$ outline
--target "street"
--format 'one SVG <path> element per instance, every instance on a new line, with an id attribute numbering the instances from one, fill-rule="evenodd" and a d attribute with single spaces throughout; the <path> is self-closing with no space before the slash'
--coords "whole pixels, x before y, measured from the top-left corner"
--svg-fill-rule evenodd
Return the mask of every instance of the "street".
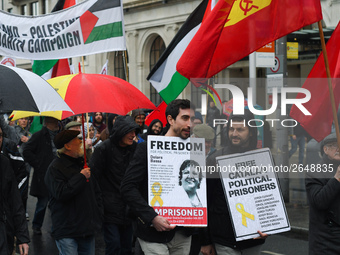
<path id="1" fill-rule="evenodd" d="M 293 254 L 302 255 L 308 254 L 308 242 L 306 237 L 298 235 L 292 232 L 288 233 L 280 234 L 269 236 L 266 242 L 263 247 L 262 254 L 283 255 L 289 255 Z M 52 255 L 58 255 L 58 251 L 54 241 L 50 234 L 51 232 L 51 224 L 50 213 L 48 209 L 47 211 L 44 223 L 42 230 L 42 235 L 33 235 L 31 226 L 36 200 L 33 196 L 29 196 L 28 203 L 28 209 L 30 217 L 30 221 L 28 223 L 30 234 L 31 241 L 29 255 L 41 255 L 45 254 Z M 104 255 L 104 251 L 105 247 L 104 242 L 101 236 L 97 236 L 96 241 L 96 255 Z"/>

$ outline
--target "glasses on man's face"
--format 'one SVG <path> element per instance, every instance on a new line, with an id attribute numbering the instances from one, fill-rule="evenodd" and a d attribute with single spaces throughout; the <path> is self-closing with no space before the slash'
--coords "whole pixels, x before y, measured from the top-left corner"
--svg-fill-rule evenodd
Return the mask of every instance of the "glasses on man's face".
<path id="1" fill-rule="evenodd" d="M 338 149 L 339 148 L 337 143 L 330 143 L 332 144 L 327 144 L 327 146 L 333 149 Z"/>
<path id="2" fill-rule="evenodd" d="M 3 136 L 3 133 L 0 133 L 0 138 L 4 137 Z"/>

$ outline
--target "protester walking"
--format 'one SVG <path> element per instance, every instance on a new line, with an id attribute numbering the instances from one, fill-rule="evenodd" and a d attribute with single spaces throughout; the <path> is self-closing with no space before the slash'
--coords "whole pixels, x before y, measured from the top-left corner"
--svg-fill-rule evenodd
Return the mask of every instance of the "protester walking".
<path id="1" fill-rule="evenodd" d="M 101 193 L 98 184 L 92 176 L 90 168 L 84 168 L 83 149 L 81 136 L 79 136 L 80 132 L 75 130 L 64 130 L 55 136 L 54 141 L 55 146 L 58 150 L 58 156 L 49 166 L 45 176 L 45 182 L 51 198 L 49 205 L 51 211 L 52 225 L 52 236 L 56 239 L 56 244 L 61 255 L 95 255 L 95 234 L 101 227 L 103 210 Z"/>
<path id="2" fill-rule="evenodd" d="M 101 188 L 103 194 L 104 212 L 104 217 L 103 230 L 106 247 L 105 252 L 106 255 L 124 254 L 132 254 L 132 234 L 133 234 L 131 221 L 127 214 L 128 209 L 126 203 L 123 201 L 120 189 L 121 182 L 125 174 L 127 167 L 133 156 L 136 146 L 134 138 L 139 131 L 139 127 L 130 116 L 118 116 L 112 127 L 111 136 L 97 147 L 93 154 L 89 165 Z"/>

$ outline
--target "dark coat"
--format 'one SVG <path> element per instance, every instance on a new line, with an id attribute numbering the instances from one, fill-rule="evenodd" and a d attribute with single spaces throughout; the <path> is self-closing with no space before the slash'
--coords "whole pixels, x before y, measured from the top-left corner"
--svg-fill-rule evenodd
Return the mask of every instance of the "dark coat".
<path id="1" fill-rule="evenodd" d="M 221 178 L 219 174 L 215 173 L 216 176 L 207 176 L 207 191 L 208 213 L 208 228 L 205 229 L 205 236 L 203 239 L 203 245 L 214 243 L 217 243 L 221 245 L 230 247 L 234 249 L 246 249 L 264 243 L 264 239 L 257 239 L 259 240 L 252 239 L 236 242 L 232 224 L 225 196 Z M 216 166 L 216 157 L 226 155 L 245 152 L 256 149 L 257 141 L 257 127 L 250 127 L 251 136 L 249 146 L 245 148 L 241 148 L 233 146 L 228 138 L 227 146 L 213 153 L 207 160 L 207 166 Z M 253 114 L 249 110 L 245 110 L 245 115 L 242 117 L 247 121 L 254 118 Z M 230 115 L 230 117 L 226 129 L 228 135 L 230 124 L 230 119 L 234 117 L 234 115 Z"/>
<path id="2" fill-rule="evenodd" d="M 48 193 L 44 180 L 45 174 L 49 165 L 55 157 L 53 153 L 52 148 L 51 140 L 48 129 L 44 126 L 41 130 L 33 134 L 29 141 L 25 144 L 23 154 L 25 161 L 29 163 L 34 169 L 31 185 L 30 191 L 30 195 L 34 196 L 39 197 L 39 196 L 46 197 Z"/>
<path id="3" fill-rule="evenodd" d="M 327 171 L 318 173 L 316 172 L 312 173 L 312 172 L 307 173 L 305 181 L 306 185 L 307 197 L 310 205 L 309 224 L 309 255 L 320 254 L 332 255 L 339 254 L 340 242 L 340 182 L 334 178 L 335 173 L 340 163 L 339 161 L 332 161 L 324 154 L 320 164 L 327 164 L 320 166 L 326 167 Z"/>
<path id="4" fill-rule="evenodd" d="M 17 238 L 17 244 L 29 243 L 29 236 L 25 214 L 25 211 L 21 199 L 19 191 L 17 187 L 17 183 L 10 163 L 8 158 L 1 154 L 0 155 L 0 213 L 0 221 L 5 222 L 6 228 L 8 247 L 13 247 L 14 236 L 18 237 Z M 1 240 L 6 240 L 6 237 L 0 236 Z M 1 230 L 0 233 L 4 233 Z"/>
<path id="5" fill-rule="evenodd" d="M 128 165 L 131 160 L 135 150 L 136 146 L 135 142 L 131 145 L 124 147 L 119 146 L 119 141 L 127 134 L 133 130 L 139 130 L 139 127 L 130 116 L 118 116 L 113 126 L 110 138 L 99 144 L 92 155 L 90 163 L 91 171 L 96 178 L 102 191 L 104 208 L 104 222 L 121 225 L 126 224 L 131 224 L 131 222 L 127 216 L 127 206 L 121 197 L 120 188 L 121 183 Z"/>
<path id="6" fill-rule="evenodd" d="M 9 159 L 16 178 L 18 185 L 28 174 L 24 160 L 19 152 L 16 143 L 6 138 L 3 138 L 3 141 L 2 146 L 0 151 Z"/>
<path id="7" fill-rule="evenodd" d="M 158 215 L 152 207 L 148 203 L 148 175 L 147 152 L 147 142 L 143 142 L 138 144 L 133 158 L 128 167 L 121 186 L 121 193 L 124 199 L 129 206 L 132 212 L 136 216 L 135 223 L 136 226 L 135 231 L 135 235 L 143 240 L 151 242 L 164 243 L 171 241 L 174 236 L 176 231 L 181 229 L 184 230 L 187 235 L 191 235 L 193 228 L 187 228 L 177 227 L 173 230 L 169 231 L 159 232 L 153 227 L 151 227 L 152 220 Z"/>
<path id="8" fill-rule="evenodd" d="M 208 107 L 207 111 L 206 122 L 209 126 L 213 127 L 214 123 L 214 119 L 220 119 L 221 115 L 220 117 L 220 110 L 215 106 L 213 107 Z"/>
<path id="9" fill-rule="evenodd" d="M 68 238 L 85 237 L 94 235 L 96 231 L 100 230 L 102 219 L 102 199 L 99 187 L 95 179 L 91 177 L 88 183 L 85 176 L 79 172 L 83 169 L 83 162 L 82 158 L 73 158 L 61 153 L 60 157 L 55 159 L 50 165 L 46 173 L 45 182 L 48 188 L 51 197 L 49 207 L 51 211 L 52 225 L 52 235 L 55 239 Z"/>

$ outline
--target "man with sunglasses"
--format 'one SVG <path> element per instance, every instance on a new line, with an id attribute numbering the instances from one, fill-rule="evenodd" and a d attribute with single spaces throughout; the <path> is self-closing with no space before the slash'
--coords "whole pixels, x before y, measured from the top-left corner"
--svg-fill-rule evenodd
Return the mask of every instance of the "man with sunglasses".
<path id="1" fill-rule="evenodd" d="M 309 226 L 309 254 L 325 254 L 330 255 L 335 254 L 339 254 L 340 244 L 340 154 L 336 134 L 332 133 L 323 140 L 320 147 L 322 158 L 321 162 L 318 164 L 308 166 L 308 169 L 305 168 L 306 174 L 306 185 L 307 197 L 310 205 Z"/>

